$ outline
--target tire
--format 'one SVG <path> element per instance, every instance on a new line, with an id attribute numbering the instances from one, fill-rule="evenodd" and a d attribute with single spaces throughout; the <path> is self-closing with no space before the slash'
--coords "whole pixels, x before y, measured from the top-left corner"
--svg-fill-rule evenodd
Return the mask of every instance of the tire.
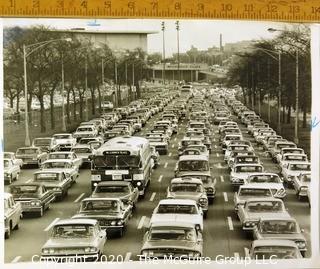
<path id="1" fill-rule="evenodd" d="M 43 206 L 42 205 L 40 212 L 39 210 L 39 215 L 37 216 L 42 217 L 43 216 L 44 210 Z"/>
<path id="2" fill-rule="evenodd" d="M 18 230 L 19 228 L 19 224 L 18 222 L 14 228 L 14 230 Z"/>
<path id="3" fill-rule="evenodd" d="M 16 182 L 19 178 L 19 174 L 18 172 L 15 178 L 15 180 Z"/>
<path id="4" fill-rule="evenodd" d="M 5 234 L 5 239 L 9 239 L 11 234 L 12 227 L 12 223 L 11 221 L 9 225 L 9 229 Z"/>
<path id="5" fill-rule="evenodd" d="M 120 229 L 119 232 L 119 237 L 122 238 L 124 236 L 125 232 L 125 227 L 124 227 Z"/>
<path id="6" fill-rule="evenodd" d="M 214 201 L 214 198 L 209 198 L 208 201 L 209 205 L 212 205 Z"/>
<path id="7" fill-rule="evenodd" d="M 38 160 L 38 168 L 42 167 L 41 166 L 41 162 L 42 164 L 41 160 Z"/>
<path id="8" fill-rule="evenodd" d="M 9 184 L 11 184 L 13 182 L 13 178 L 11 173 L 9 180 Z"/>
<path id="9" fill-rule="evenodd" d="M 207 211 L 203 213 L 204 220 L 205 219 L 207 219 L 208 213 Z"/>

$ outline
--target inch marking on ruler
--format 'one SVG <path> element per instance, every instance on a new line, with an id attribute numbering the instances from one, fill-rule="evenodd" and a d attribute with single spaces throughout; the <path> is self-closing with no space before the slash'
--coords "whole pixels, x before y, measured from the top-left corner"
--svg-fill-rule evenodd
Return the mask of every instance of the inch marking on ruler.
<path id="1" fill-rule="evenodd" d="M 247 0 L 230 1 L 226 0 L 204 1 L 206 0 L 107 0 L 103 1 L 99 0 L 80 0 L 76 1 L 72 0 L 26 0 L 22 1 L 14 0 L 9 0 L 5 1 L 0 1 L 0 16 L 7 17 L 80 17 L 109 18 L 125 17 L 130 18 L 192 18 L 217 19 L 267 20 L 286 21 L 320 21 L 320 9 L 319 0 L 298 0 L 294 2 L 290 1 L 276 0 L 272 1 L 251 0 L 249 4 Z"/>

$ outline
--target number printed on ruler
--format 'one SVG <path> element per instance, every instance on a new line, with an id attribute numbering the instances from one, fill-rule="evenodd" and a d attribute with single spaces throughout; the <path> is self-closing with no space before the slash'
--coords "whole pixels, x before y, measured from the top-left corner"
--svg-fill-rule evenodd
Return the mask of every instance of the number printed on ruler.
<path id="1" fill-rule="evenodd" d="M 113 18 L 122 17 L 135 18 L 139 17 L 152 18 L 178 18 L 241 19 L 264 20 L 291 21 L 298 21 L 313 22 L 320 21 L 320 0 L 276 0 L 272 1 L 266 0 L 240 0 L 236 1 L 230 0 L 133 0 L 22 0 L 0 0 L 0 15 L 4 17 L 77 17 Z"/>

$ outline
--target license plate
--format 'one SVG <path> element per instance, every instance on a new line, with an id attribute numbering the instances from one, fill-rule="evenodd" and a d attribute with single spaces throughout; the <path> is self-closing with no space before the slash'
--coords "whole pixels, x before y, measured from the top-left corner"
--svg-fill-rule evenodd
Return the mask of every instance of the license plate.
<path id="1" fill-rule="evenodd" d="M 122 175 L 112 175 L 112 179 L 115 180 L 122 180 Z"/>

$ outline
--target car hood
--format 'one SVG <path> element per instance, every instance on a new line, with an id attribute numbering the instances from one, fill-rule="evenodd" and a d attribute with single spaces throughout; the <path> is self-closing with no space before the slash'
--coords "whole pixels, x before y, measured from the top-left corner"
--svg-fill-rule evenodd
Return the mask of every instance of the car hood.
<path id="1" fill-rule="evenodd" d="M 127 199 L 131 196 L 129 194 L 117 193 L 92 193 L 91 197 L 94 198 L 118 198 L 124 200 L 122 199 Z"/>
<path id="2" fill-rule="evenodd" d="M 301 240 L 305 241 L 305 239 L 303 235 L 298 233 L 292 234 L 269 234 L 263 233 L 265 234 L 259 234 L 259 239 L 277 240 Z"/>
<path id="3" fill-rule="evenodd" d="M 93 243 L 94 242 L 92 238 L 74 238 L 70 239 L 62 238 L 51 238 L 44 244 L 43 248 L 68 248 L 75 247 L 73 248 L 86 247 L 91 246 Z"/>
<path id="4" fill-rule="evenodd" d="M 257 220 L 261 218 L 262 217 L 268 218 L 279 217 L 290 217 L 289 213 L 285 211 L 283 213 L 283 211 L 281 212 L 247 212 L 247 218 L 253 219 L 257 219 Z"/>
<path id="5" fill-rule="evenodd" d="M 67 138 L 69 139 L 60 139 L 56 140 L 57 144 L 64 144 L 73 142 L 73 139 L 71 138 Z"/>
<path id="6" fill-rule="evenodd" d="M 199 218 L 199 215 L 195 214 L 153 214 L 151 219 L 150 222 L 150 223 L 154 222 L 158 223 L 159 222 L 165 222 L 169 223 L 172 222 L 176 222 L 182 220 L 185 222 L 193 224 L 200 224 Z M 202 216 L 201 217 L 202 219 Z"/>

